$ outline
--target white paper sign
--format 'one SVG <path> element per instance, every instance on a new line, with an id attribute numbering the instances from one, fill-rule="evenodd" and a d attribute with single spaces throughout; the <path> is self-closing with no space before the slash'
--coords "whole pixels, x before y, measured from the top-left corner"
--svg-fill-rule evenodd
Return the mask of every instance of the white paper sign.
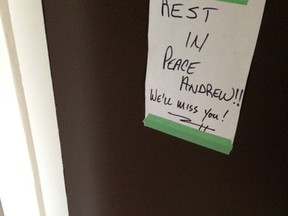
<path id="1" fill-rule="evenodd" d="M 146 79 L 146 118 L 144 122 L 148 126 L 173 135 L 178 136 L 184 126 L 187 134 L 187 127 L 191 128 L 191 133 L 181 137 L 194 143 L 193 136 L 198 136 L 195 130 L 201 131 L 200 135 L 211 134 L 217 137 L 230 140 L 232 146 L 236 130 L 247 79 L 256 43 L 265 4 L 265 0 L 250 0 L 247 5 L 238 3 L 234 0 L 234 3 L 214 0 L 150 0 L 148 61 Z M 168 124 L 162 122 L 157 126 L 152 122 L 158 119 L 149 121 L 150 115 L 168 120 Z M 195 142 L 202 145 L 201 140 L 195 140 Z M 191 135 L 192 139 L 184 137 Z M 207 146 L 214 149 L 218 147 Z M 167 128 L 170 124 L 174 127 Z"/>

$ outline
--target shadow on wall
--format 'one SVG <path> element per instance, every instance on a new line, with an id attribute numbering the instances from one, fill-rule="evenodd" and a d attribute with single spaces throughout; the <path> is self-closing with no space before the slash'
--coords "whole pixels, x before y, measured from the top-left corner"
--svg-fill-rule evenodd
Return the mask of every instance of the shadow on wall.
<path id="1" fill-rule="evenodd" d="M 3 207 L 2 209 L 1 199 L 0 201 L 0 216 L 4 216 Z"/>

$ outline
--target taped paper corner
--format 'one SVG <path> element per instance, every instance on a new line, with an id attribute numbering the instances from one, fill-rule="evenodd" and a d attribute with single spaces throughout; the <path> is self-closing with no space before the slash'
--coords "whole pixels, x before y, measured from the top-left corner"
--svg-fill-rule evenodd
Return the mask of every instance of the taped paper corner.
<path id="1" fill-rule="evenodd" d="M 217 0 L 220 1 L 232 3 L 240 4 L 245 5 L 247 5 L 249 0 Z"/>
<path id="2" fill-rule="evenodd" d="M 233 147 L 232 141 L 228 139 L 205 132 L 183 125 L 177 123 L 158 116 L 152 114 L 148 114 L 148 116 L 143 121 L 145 126 L 176 137 L 185 140 L 199 145 L 225 154 L 229 155 Z"/>

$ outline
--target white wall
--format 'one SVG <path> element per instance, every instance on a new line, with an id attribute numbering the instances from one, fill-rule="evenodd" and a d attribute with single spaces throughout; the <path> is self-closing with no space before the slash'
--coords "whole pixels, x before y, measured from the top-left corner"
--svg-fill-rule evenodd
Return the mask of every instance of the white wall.
<path id="1" fill-rule="evenodd" d="M 15 109 L 13 114 L 7 114 L 8 111 L 1 109 L 1 115 L 7 119 L 1 125 L 6 132 L 0 135 L 1 141 L 1 153 L 4 147 L 6 156 L 5 161 L 1 161 L 1 171 L 5 169 L 5 175 L 11 173 L 18 174 L 15 176 L 6 176 L 7 182 L 0 181 L 1 195 L 5 216 L 32 215 L 63 216 L 68 215 L 60 145 L 52 85 L 42 10 L 41 0 L 0 0 L 1 15 L 3 22 L 11 64 L 11 70 L 5 68 L 0 70 L 1 74 L 6 74 L 5 82 L 10 79 L 9 95 L 1 95 L 0 99 L 2 102 L 2 97 L 9 101 L 13 99 L 14 103 L 9 105 L 5 100 L 5 106 L 9 111 Z M 19 214 L 14 212 L 21 203 L 25 203 L 27 214 L 24 210 Z M 9 197 L 19 199 L 13 204 L 14 211 L 11 207 Z M 11 120 L 16 116 L 17 127 Z M 20 169 L 19 165 L 25 165 L 26 169 Z M 28 179 L 27 184 L 23 184 L 26 177 Z M 18 134 L 15 133 L 16 128 L 19 128 Z M 19 196 L 16 198 L 17 190 Z M 10 60 L 6 60 L 2 65 Z M 11 123 L 11 128 L 7 127 Z M 26 198 L 31 195 L 30 199 Z M 17 155 L 18 152 L 21 156 Z"/>

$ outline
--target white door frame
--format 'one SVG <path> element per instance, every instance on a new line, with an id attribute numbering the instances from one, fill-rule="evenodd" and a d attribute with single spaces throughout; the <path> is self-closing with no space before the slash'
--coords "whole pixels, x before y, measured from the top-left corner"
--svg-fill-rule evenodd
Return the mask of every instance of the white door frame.
<path id="1" fill-rule="evenodd" d="M 1 117 L 9 117 L 5 121 L 1 120 L 0 124 L 3 134 L 0 133 L 0 176 L 0 197 L 4 211 L 5 216 L 28 215 L 32 215 L 63 216 L 68 215 L 68 211 L 64 179 L 60 144 L 50 69 L 41 0 L 0 0 L 0 14 L 3 25 L 8 53 L 8 57 L 5 62 L 9 65 L 4 70 L 0 71 L 2 80 L 0 82 L 3 87 L 6 82 L 11 85 L 0 95 Z M 3 56 L 3 50 L 0 50 L 0 58 L 4 59 Z M 10 114 L 7 110 L 13 111 Z"/>

